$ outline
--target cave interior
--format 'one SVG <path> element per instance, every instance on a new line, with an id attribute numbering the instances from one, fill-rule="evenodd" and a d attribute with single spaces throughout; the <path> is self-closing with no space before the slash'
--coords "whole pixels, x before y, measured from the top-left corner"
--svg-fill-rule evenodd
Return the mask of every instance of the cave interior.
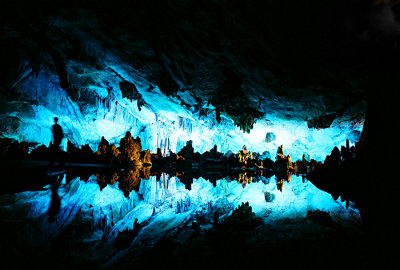
<path id="1" fill-rule="evenodd" d="M 397 213 L 399 184 L 396 180 L 396 97 L 400 83 L 400 3 L 395 0 L 279 0 L 217 0 L 197 1 L 175 0 L 84 0 L 16 0 L 3 3 L 0 12 L 0 168 L 0 240 L 2 261 L 23 267 L 91 268 L 174 267 L 300 266 L 334 268 L 400 267 Z M 56 132 L 55 121 L 61 130 Z"/>

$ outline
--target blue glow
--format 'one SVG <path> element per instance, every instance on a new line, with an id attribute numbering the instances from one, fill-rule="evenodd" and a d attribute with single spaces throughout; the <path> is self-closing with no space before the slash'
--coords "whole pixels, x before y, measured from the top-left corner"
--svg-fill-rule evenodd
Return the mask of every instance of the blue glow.
<path id="1" fill-rule="evenodd" d="M 73 61 L 68 61 L 67 68 L 71 73 L 71 84 L 82 86 L 77 91 L 78 101 L 74 101 L 59 85 L 56 75 L 41 70 L 38 77 L 28 76 L 19 86 L 19 92 L 32 102 L 21 102 L 19 109 L 15 111 L 15 106 L 7 106 L 4 116 L 17 118 L 17 124 L 9 130 L 1 130 L 2 136 L 48 145 L 51 139 L 50 127 L 54 116 L 58 117 L 68 140 L 78 145 L 88 144 L 95 150 L 103 135 L 109 142 L 117 144 L 122 136 L 129 130 L 134 137 L 139 136 L 145 149 L 155 152 L 160 147 L 165 154 L 171 151 L 178 152 L 188 140 L 192 140 L 195 151 L 204 152 L 217 145 L 219 151 L 224 153 L 231 151 L 235 153 L 245 144 L 250 151 L 262 153 L 267 150 L 274 159 L 278 145 L 283 145 L 286 153 L 290 154 L 293 160 L 301 159 L 304 152 L 321 162 L 334 146 L 344 145 L 347 138 L 352 137 L 352 131 L 362 131 L 362 123 L 353 124 L 346 122 L 341 124 L 334 122 L 330 128 L 320 130 L 308 128 L 306 121 L 292 121 L 278 118 L 274 115 L 266 115 L 269 121 L 260 118 L 248 135 L 235 126 L 232 120 L 221 113 L 222 122 L 218 124 L 215 120 L 215 112 L 210 105 L 210 113 L 205 117 L 199 118 L 199 113 L 194 111 L 195 100 L 187 92 L 179 92 L 176 97 L 168 97 L 161 92 L 158 87 L 145 79 L 140 72 L 125 64 L 111 53 L 102 49 L 104 58 L 99 60 L 104 69 L 98 70 Z M 145 103 L 139 109 L 137 100 L 132 101 L 122 97 L 118 84 L 122 79 L 135 84 Z M 276 140 L 266 143 L 265 136 L 268 131 L 276 134 Z M 193 106 L 188 108 L 180 104 L 180 99 Z"/>
<path id="2" fill-rule="evenodd" d="M 8 215 L 8 222 L 15 222 L 22 227 L 18 232 L 30 236 L 22 240 L 26 244 L 32 244 L 39 245 L 56 237 L 68 227 L 73 226 L 79 233 L 76 237 L 93 241 L 100 241 L 104 234 L 106 240 L 104 249 L 95 251 L 104 254 L 111 251 L 107 247 L 112 244 L 119 231 L 133 228 L 134 219 L 146 225 L 135 239 L 133 243 L 153 245 L 170 230 L 178 227 L 188 221 L 193 219 L 197 211 L 207 215 L 212 208 L 219 208 L 222 214 L 220 218 L 226 217 L 236 207 L 243 202 L 248 201 L 256 215 L 262 218 L 264 223 L 272 224 L 286 218 L 304 218 L 308 210 L 318 209 L 329 212 L 335 222 L 341 223 L 345 222 L 360 223 L 359 211 L 351 207 L 347 210 L 344 203 L 332 199 L 331 195 L 318 189 L 310 182 L 303 183 L 300 177 L 293 176 L 291 181 L 285 184 L 282 192 L 277 189 L 275 179 L 248 183 L 244 189 L 241 183 L 225 179 L 217 180 L 215 188 L 210 181 L 202 179 L 194 179 L 191 190 L 187 190 L 183 184 L 177 178 L 164 175 L 161 180 L 157 182 L 155 177 L 141 181 L 139 192 L 132 191 L 127 199 L 118 188 L 117 184 L 105 187 L 101 192 L 93 176 L 86 182 L 76 179 L 67 184 L 61 184 L 58 192 L 61 199 L 61 209 L 54 223 L 47 222 L 47 212 L 50 202 L 50 190 L 31 192 L 24 192 L 16 194 L 0 196 L 0 210 L 2 214 L 12 210 L 13 215 Z M 271 202 L 265 202 L 264 191 L 272 192 L 276 198 Z M 32 220 L 35 224 L 35 230 L 31 230 Z"/>

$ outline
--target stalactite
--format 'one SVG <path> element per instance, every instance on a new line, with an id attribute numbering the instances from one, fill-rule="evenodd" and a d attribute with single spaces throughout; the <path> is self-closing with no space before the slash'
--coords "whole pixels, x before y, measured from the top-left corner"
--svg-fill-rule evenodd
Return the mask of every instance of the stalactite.
<path id="1" fill-rule="evenodd" d="M 111 230 L 114 225 L 121 220 L 131 211 L 136 207 L 135 198 L 134 196 L 129 196 L 131 197 L 125 199 L 121 205 L 118 205 L 111 203 L 107 206 L 106 205 L 107 210 L 103 210 L 101 206 L 95 212 L 95 208 L 91 209 L 92 222 L 90 226 L 92 232 L 97 230 L 101 230 L 107 235 Z M 99 211 L 99 214 L 95 213 Z"/>
<path id="2" fill-rule="evenodd" d="M 165 138 L 164 141 L 164 147 L 163 156 L 166 156 L 167 154 L 167 138 Z"/>
<path id="3" fill-rule="evenodd" d="M 113 118 L 113 120 L 115 120 L 118 112 L 118 102 L 116 99 L 115 104 L 115 108 Z"/>
<path id="4" fill-rule="evenodd" d="M 185 198 L 178 201 L 177 200 L 176 207 L 176 213 L 183 213 L 189 211 L 191 207 L 191 199 L 189 195 L 187 194 L 186 194 Z"/>

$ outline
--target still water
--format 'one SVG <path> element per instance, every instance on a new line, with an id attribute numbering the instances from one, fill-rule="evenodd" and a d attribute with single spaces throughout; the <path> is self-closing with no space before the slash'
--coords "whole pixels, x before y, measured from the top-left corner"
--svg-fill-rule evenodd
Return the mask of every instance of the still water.
<path id="1" fill-rule="evenodd" d="M 18 258 L 22 254 L 29 254 L 33 257 L 42 260 L 57 250 L 69 256 L 84 256 L 87 261 L 93 260 L 102 265 L 111 265 L 119 260 L 123 253 L 140 248 L 152 248 L 161 239 L 171 236 L 182 242 L 187 241 L 185 234 L 176 235 L 177 231 L 181 231 L 185 228 L 192 228 L 195 221 L 203 231 L 211 229 L 215 216 L 221 221 L 231 214 L 234 209 L 243 202 L 248 202 L 256 216 L 265 224 L 273 226 L 283 220 L 304 220 L 308 211 L 317 209 L 328 212 L 336 224 L 343 226 L 360 226 L 361 221 L 359 212 L 351 202 L 347 209 L 346 204 L 339 199 L 335 201 L 330 194 L 318 189 L 310 182 L 300 176 L 293 175 L 289 181 L 280 181 L 274 176 L 268 178 L 261 176 L 247 178 L 241 175 L 235 179 L 226 178 L 212 181 L 202 178 L 192 179 L 190 184 L 181 182 L 179 178 L 170 176 L 164 172 L 157 176 L 147 176 L 131 183 L 130 192 L 122 191 L 119 187 L 123 181 L 109 181 L 104 185 L 104 179 L 93 174 L 83 181 L 80 177 L 70 178 L 63 174 L 58 175 L 59 183 L 56 187 L 49 185 L 38 191 L 28 191 L 12 194 L 4 194 L 0 196 L 0 211 L 2 231 L 7 232 L 2 238 L 2 245 L 7 245 L 5 256 Z M 135 222 L 141 226 L 124 250 L 115 250 L 115 240 L 120 232 L 125 230 L 132 231 L 135 227 Z"/>

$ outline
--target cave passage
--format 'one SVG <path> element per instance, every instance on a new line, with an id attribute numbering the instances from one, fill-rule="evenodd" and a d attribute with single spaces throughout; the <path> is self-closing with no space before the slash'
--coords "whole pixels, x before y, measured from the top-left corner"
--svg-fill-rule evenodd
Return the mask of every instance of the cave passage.
<path id="1" fill-rule="evenodd" d="M 394 130 L 400 80 L 400 5 L 398 0 L 308 0 L 210 0 L 206 1 L 158 0 L 135 1 L 119 0 L 13 0 L 1 5 L 0 14 L 0 262 L 22 269 L 141 268 L 191 268 L 202 265 L 204 269 L 297 268 L 302 265 L 318 269 L 400 269 L 399 228 L 395 221 L 400 190 L 393 147 L 398 139 Z"/>

